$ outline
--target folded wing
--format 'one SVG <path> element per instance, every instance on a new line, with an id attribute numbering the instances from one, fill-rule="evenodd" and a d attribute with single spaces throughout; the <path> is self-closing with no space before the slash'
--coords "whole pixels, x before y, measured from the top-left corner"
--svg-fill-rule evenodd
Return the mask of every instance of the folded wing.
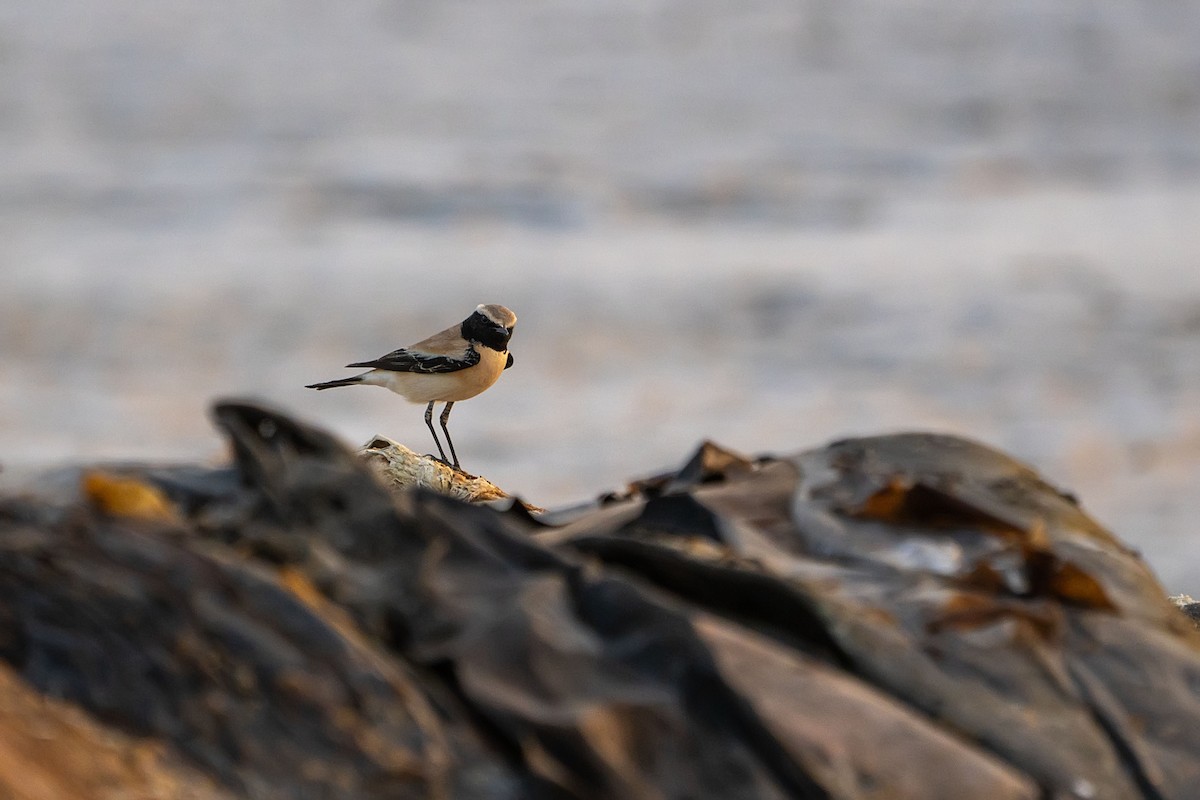
<path id="1" fill-rule="evenodd" d="M 480 356 L 473 346 L 468 346 L 461 355 L 445 355 L 424 353 L 402 348 L 371 361 L 348 364 L 347 367 L 362 368 L 371 368 L 401 372 L 408 372 L 430 374 L 455 372 L 466 369 L 479 363 Z"/>

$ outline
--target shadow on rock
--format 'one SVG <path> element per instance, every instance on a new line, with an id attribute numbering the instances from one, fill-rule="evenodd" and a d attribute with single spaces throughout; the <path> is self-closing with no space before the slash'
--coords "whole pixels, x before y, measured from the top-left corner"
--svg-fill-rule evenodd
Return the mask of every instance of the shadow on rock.
<path id="1" fill-rule="evenodd" d="M 79 797 L 110 797 L 113 785 L 190 785 L 195 797 L 484 798 L 1188 798 L 1200 776 L 1200 638 L 1136 555 L 1028 468 L 975 442 L 917 433 L 851 440 L 784 458 L 747 459 L 707 443 L 677 472 L 645 480 L 587 507 L 535 517 L 516 504 L 508 511 L 465 504 L 424 491 L 389 493 L 361 460 L 325 433 L 253 403 L 222 403 L 213 414 L 233 445 L 234 468 L 205 470 L 192 466 L 81 470 L 77 496 L 31 492 L 0 498 L 0 654 L 13 676 L 0 684 L 0 786 L 17 798 L 50 796 L 22 775 L 57 775 Z M 34 714 L 52 715 L 74 747 L 100 753 L 152 748 L 137 775 L 111 774 L 51 754 L 58 739 L 33 747 Z M 54 699 L 40 712 L 20 697 L 32 692 Z"/>

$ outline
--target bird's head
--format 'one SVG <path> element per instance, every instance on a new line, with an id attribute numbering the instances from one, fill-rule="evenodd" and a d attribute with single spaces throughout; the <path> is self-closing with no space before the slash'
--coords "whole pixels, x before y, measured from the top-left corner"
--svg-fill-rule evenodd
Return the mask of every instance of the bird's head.
<path id="1" fill-rule="evenodd" d="M 476 308 L 475 312 L 462 323 L 462 336 L 469 341 L 473 341 L 495 350 L 502 352 L 506 350 L 517 320 L 516 315 L 505 306 L 494 304 L 481 304 Z"/>

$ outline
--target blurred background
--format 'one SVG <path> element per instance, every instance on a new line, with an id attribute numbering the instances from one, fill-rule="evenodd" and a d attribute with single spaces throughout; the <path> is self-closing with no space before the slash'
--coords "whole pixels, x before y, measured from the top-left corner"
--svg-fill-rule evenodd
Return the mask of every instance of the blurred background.
<path id="1" fill-rule="evenodd" d="M 355 446 L 377 433 L 432 450 L 420 409 L 377 387 L 315 393 L 302 385 L 349 374 L 342 364 L 379 355 L 461 320 L 480 302 L 506 303 L 521 317 L 512 346 L 516 364 L 491 391 L 455 409 L 452 428 L 463 465 L 544 506 L 574 502 L 684 459 L 704 437 L 749 453 L 793 451 L 850 435 L 925 428 L 971 435 L 1029 461 L 1149 558 L 1171 590 L 1200 592 L 1200 3 L 1022 0 L 1011 2 L 808 0 L 581 2 L 418 0 L 269 3 L 44 0 L 0 3 L 0 456 L 8 475 L 78 459 L 220 460 L 224 447 L 205 416 L 214 396 L 257 396 L 326 426 Z"/>

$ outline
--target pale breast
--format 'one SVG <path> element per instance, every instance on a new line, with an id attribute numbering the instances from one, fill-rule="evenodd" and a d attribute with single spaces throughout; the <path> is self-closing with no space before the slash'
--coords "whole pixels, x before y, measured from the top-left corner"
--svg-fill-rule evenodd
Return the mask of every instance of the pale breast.
<path id="1" fill-rule="evenodd" d="M 507 361 L 507 352 L 500 352 L 480 345 L 476 345 L 481 357 L 479 363 L 459 373 L 464 377 L 461 396 L 446 398 L 452 400 L 461 400 L 476 396 L 494 384 L 504 371 Z"/>
<path id="2" fill-rule="evenodd" d="M 503 372 L 507 361 L 508 355 L 476 344 L 481 359 L 478 363 L 465 369 L 453 372 L 429 374 L 378 370 L 372 371 L 364 382 L 381 385 L 403 396 L 411 402 L 420 403 L 466 400 L 479 394 L 495 383 Z"/>

